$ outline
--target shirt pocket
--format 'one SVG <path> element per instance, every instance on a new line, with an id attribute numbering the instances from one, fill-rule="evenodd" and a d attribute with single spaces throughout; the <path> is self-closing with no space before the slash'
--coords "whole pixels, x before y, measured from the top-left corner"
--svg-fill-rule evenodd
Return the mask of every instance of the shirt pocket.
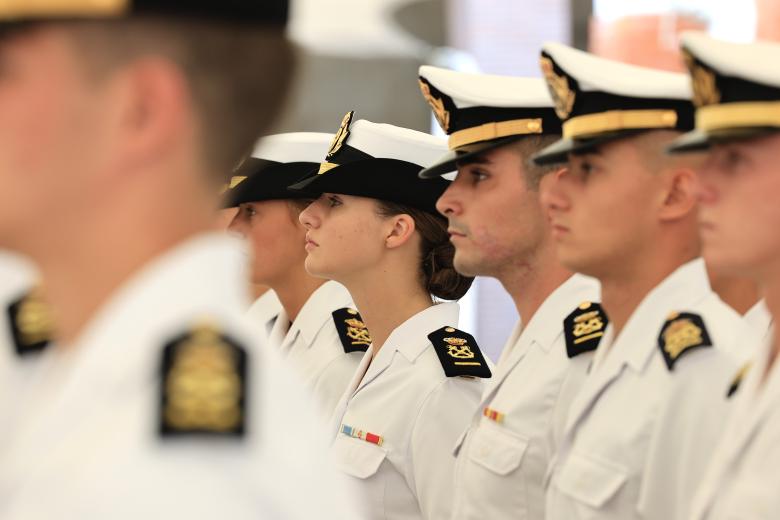
<path id="1" fill-rule="evenodd" d="M 353 477 L 360 479 L 368 479 L 376 474 L 388 454 L 382 447 L 357 439 L 340 435 L 334 442 L 332 451 L 336 467 L 341 471 Z"/>
<path id="2" fill-rule="evenodd" d="M 498 475 L 505 476 L 513 472 L 519 467 L 528 446 L 527 440 L 509 431 L 483 426 L 475 430 L 473 440 L 470 447 L 468 456 L 473 462 Z"/>
<path id="3" fill-rule="evenodd" d="M 583 518 L 597 518 L 598 511 L 602 509 L 618 492 L 628 479 L 629 471 L 617 464 L 576 453 L 572 453 L 561 469 L 559 475 L 554 484 L 561 492 L 584 507 L 577 507 Z"/>

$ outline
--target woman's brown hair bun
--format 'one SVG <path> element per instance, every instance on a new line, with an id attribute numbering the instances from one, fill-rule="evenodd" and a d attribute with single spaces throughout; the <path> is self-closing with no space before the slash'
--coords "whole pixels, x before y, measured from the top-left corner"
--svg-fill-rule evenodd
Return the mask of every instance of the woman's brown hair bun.
<path id="1" fill-rule="evenodd" d="M 453 264 L 455 249 L 450 240 L 447 231 L 447 221 L 443 217 L 421 210 L 396 203 L 384 201 L 378 201 L 380 215 L 387 217 L 402 214 L 409 214 L 415 222 L 415 226 L 421 237 L 421 272 L 422 284 L 430 294 L 439 299 L 448 300 L 457 300 L 463 297 L 471 286 L 474 278 L 462 275 L 456 271 Z"/>

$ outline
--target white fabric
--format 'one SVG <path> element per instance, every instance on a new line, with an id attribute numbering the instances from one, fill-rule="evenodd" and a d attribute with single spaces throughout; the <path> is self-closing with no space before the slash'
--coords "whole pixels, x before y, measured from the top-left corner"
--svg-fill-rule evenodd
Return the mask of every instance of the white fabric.
<path id="1" fill-rule="evenodd" d="M 780 433 L 780 364 L 776 359 L 772 366 L 767 366 L 773 351 L 771 338 L 759 351 L 753 364 L 735 396 L 734 412 L 725 426 L 721 442 L 712 456 L 712 461 L 695 497 L 690 520 L 732 520 L 736 519 L 773 520 L 780 518 L 780 495 L 777 491 L 777 477 L 780 464 L 780 445 L 777 440 Z"/>
<path id="2" fill-rule="evenodd" d="M 481 106 L 498 107 L 553 107 L 553 102 L 548 89 L 544 80 L 540 78 L 532 78 L 516 77 L 460 72 L 427 65 L 419 67 L 419 76 L 424 78 L 441 92 L 451 97 L 457 108 L 464 108 Z"/>
<path id="3" fill-rule="evenodd" d="M 282 306 L 276 294 L 273 290 L 269 289 L 252 303 L 246 314 L 247 319 L 250 321 L 254 329 L 261 333 L 264 339 L 268 339 L 279 314 L 282 310 Z"/>
<path id="4" fill-rule="evenodd" d="M 507 344 L 494 376 L 488 383 L 486 390 L 461 444 L 457 448 L 454 496 L 455 501 L 453 519 L 532 520 L 544 518 L 544 476 L 557 443 L 553 433 L 557 423 L 561 429 L 571 402 L 583 381 L 591 354 L 587 353 L 568 359 L 562 321 L 584 301 L 599 301 L 599 289 L 596 280 L 575 274 L 546 298 L 520 335 L 518 327 Z M 505 415 L 499 423 L 484 416 L 482 411 L 487 407 Z"/>
<path id="5" fill-rule="evenodd" d="M 387 158 L 407 161 L 425 167 L 432 165 L 443 155 L 448 151 L 446 140 L 426 133 L 382 123 L 375 123 L 365 120 L 359 120 L 351 123 L 346 144 L 363 152 L 375 158 Z"/>
<path id="6" fill-rule="evenodd" d="M 331 449 L 338 467 L 359 484 L 361 494 L 369 500 L 369 519 L 395 520 L 406 519 L 449 520 L 452 508 L 454 459 L 451 451 L 458 435 L 467 425 L 477 405 L 484 386 L 481 379 L 445 376 L 443 368 L 427 335 L 444 326 L 455 326 L 458 318 L 458 304 L 447 303 L 433 306 L 417 314 L 395 329 L 371 362 L 373 345 L 369 349 L 334 414 L 332 426 L 335 437 Z M 341 424 L 381 436 L 384 440 L 381 446 L 340 433 Z"/>
<path id="7" fill-rule="evenodd" d="M 326 155 L 333 138 L 332 134 L 316 132 L 294 132 L 265 136 L 259 140 L 252 154 L 256 158 L 283 163 L 296 162 L 310 162 L 319 163 Z"/>
<path id="8" fill-rule="evenodd" d="M 704 263 L 699 258 L 679 268 L 645 296 L 618 336 L 610 340 L 611 326 L 597 350 L 610 350 L 592 370 L 570 408 L 562 443 L 550 466 L 547 496 L 547 520 L 594 519 L 605 520 L 660 519 L 686 519 L 692 496 L 721 432 L 721 425 L 731 402 L 726 397 L 730 376 L 737 371 L 737 361 L 719 346 L 736 342 L 742 318 L 722 302 L 710 288 Z M 661 329 L 671 312 L 693 312 L 702 317 L 714 347 L 698 348 L 684 354 L 669 371 L 657 343 Z"/>
<path id="9" fill-rule="evenodd" d="M 780 72 L 773 64 L 780 60 L 780 43 L 766 41 L 746 43 L 735 43 L 715 39 L 704 33 L 691 31 L 683 33 L 681 39 L 682 46 L 706 64 L 713 68 L 723 75 L 733 76 L 774 87 L 780 87 Z"/>
<path id="10" fill-rule="evenodd" d="M 632 65 L 604 58 L 558 43 L 544 43 L 543 50 L 549 54 L 560 68 L 577 80 L 581 91 L 597 91 L 626 96 L 642 98 L 662 98 L 688 100 L 693 96 L 688 74 L 676 73 Z"/>
<path id="11" fill-rule="evenodd" d="M 274 327 L 272 348 L 277 348 L 285 359 L 299 372 L 305 387 L 312 392 L 325 417 L 330 417 L 346 389 L 363 357 L 363 352 L 346 353 L 342 344 L 332 315 L 333 311 L 347 307 L 355 309 L 350 293 L 342 285 L 334 281 L 328 281 L 316 290 L 308 299 L 291 325 L 286 312 L 282 309 Z"/>
<path id="12" fill-rule="evenodd" d="M 319 440 L 323 434 L 301 392 L 294 374 L 250 332 L 241 316 L 248 305 L 244 269 L 245 259 L 236 241 L 221 234 L 206 234 L 187 241 L 149 263 L 122 286 L 96 312 L 77 341 L 47 353 L 33 383 L 35 393 L 26 399 L 26 412 L 3 426 L 14 431 L 0 447 L 0 516 L 5 519 L 33 520 L 55 518 L 101 519 L 178 518 L 290 518 L 311 519 L 328 510 L 336 518 L 356 518 L 352 505 L 356 497 L 345 495 L 340 478 L 325 460 L 325 443 Z M 205 319 L 246 347 L 248 379 L 247 433 L 241 440 L 220 438 L 160 438 L 159 433 L 160 370 L 164 345 Z"/>

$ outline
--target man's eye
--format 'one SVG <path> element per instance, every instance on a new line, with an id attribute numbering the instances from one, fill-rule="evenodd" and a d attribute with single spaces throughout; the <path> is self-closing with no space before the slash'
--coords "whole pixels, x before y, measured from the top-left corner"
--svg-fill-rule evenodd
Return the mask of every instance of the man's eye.
<path id="1" fill-rule="evenodd" d="M 481 170 L 472 170 L 471 175 L 472 179 L 476 182 L 480 182 L 486 180 L 489 176 L 487 173 Z"/>

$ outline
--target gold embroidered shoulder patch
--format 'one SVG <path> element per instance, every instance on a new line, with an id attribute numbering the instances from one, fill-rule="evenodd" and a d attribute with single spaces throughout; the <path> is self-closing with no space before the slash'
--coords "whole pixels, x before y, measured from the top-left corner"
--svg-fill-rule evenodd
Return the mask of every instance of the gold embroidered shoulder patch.
<path id="1" fill-rule="evenodd" d="M 338 332 L 345 353 L 360 352 L 366 352 L 372 341 L 369 332 L 359 313 L 355 309 L 349 308 L 344 308 L 334 311 L 332 314 L 335 326 Z"/>
<path id="2" fill-rule="evenodd" d="M 54 327 L 52 312 L 50 307 L 43 299 L 40 288 L 36 287 L 9 305 L 7 310 L 12 335 L 16 353 L 21 356 L 40 352 L 51 344 Z"/>
<path id="3" fill-rule="evenodd" d="M 563 324 L 567 353 L 568 358 L 573 358 L 578 355 L 596 350 L 603 336 L 609 322 L 608 318 L 599 303 L 585 301 L 565 318 Z"/>
<path id="4" fill-rule="evenodd" d="M 465 376 L 469 377 L 490 378 L 492 374 L 489 367 L 474 338 L 469 334 L 452 327 L 443 327 L 429 334 L 428 337 L 435 349 L 447 377 Z"/>
<path id="5" fill-rule="evenodd" d="M 658 338 L 658 344 L 668 369 L 673 370 L 675 364 L 680 357 L 692 349 L 700 347 L 711 347 L 712 343 L 701 316 L 691 313 L 672 313 L 664 324 Z"/>
<path id="6" fill-rule="evenodd" d="M 247 353 L 243 347 L 211 325 L 200 325 L 168 342 L 163 351 L 160 418 L 160 434 L 165 437 L 197 434 L 237 437 L 243 436 L 245 430 L 247 370 Z"/>

